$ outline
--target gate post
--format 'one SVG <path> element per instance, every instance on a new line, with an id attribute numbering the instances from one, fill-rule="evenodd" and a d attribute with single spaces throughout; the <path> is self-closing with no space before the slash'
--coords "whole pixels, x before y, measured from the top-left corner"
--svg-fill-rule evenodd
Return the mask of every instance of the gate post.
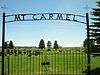
<path id="1" fill-rule="evenodd" d="M 91 75 L 90 72 L 91 68 L 91 64 L 90 53 L 90 44 L 89 39 L 90 41 L 89 32 L 89 16 L 87 12 L 86 14 L 86 18 L 87 30 L 87 41 L 88 39 L 87 46 L 87 52 L 88 64 L 87 68 L 88 70 L 88 74 L 86 75 Z"/>
<path id="2" fill-rule="evenodd" d="M 5 37 L 5 13 L 3 13 L 3 17 L 2 26 L 2 75 L 4 75 L 4 49 Z"/>

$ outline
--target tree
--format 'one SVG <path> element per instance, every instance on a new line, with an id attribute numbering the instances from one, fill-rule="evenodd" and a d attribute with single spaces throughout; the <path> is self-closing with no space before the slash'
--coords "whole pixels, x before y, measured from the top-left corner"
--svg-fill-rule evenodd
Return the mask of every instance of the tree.
<path id="1" fill-rule="evenodd" d="M 88 39 L 86 38 L 83 42 L 83 46 L 86 50 L 87 48 Z M 90 49 L 94 44 L 95 46 L 95 44 L 94 40 L 90 39 L 89 42 L 90 47 L 89 45 Z"/>
<path id="2" fill-rule="evenodd" d="M 93 17 L 92 18 L 91 17 L 92 21 L 91 25 L 89 25 L 89 30 L 90 40 L 94 40 L 95 44 L 92 46 L 91 47 L 93 53 L 96 52 L 100 52 L 100 0 L 96 2 L 97 6 L 97 8 L 92 8 L 92 13 L 91 13 Z"/>
<path id="3" fill-rule="evenodd" d="M 93 11 L 92 12 L 93 18 L 91 18 L 93 21 L 91 26 L 90 24 L 90 36 L 94 38 L 91 39 L 95 39 L 94 40 L 97 45 L 100 45 L 100 41 L 99 43 L 100 39 L 100 1 L 97 1 L 96 3 L 98 7 L 99 8 L 92 8 Z"/>
<path id="4" fill-rule="evenodd" d="M 49 41 L 48 40 L 47 45 L 48 50 L 51 50 L 51 45 L 52 47 L 51 41 Z"/>
<path id="5" fill-rule="evenodd" d="M 39 45 L 40 50 L 41 49 L 45 48 L 45 44 L 43 39 L 41 39 Z"/>
<path id="6" fill-rule="evenodd" d="M 55 40 L 53 48 L 56 49 L 60 48 L 59 47 L 57 41 L 58 40 Z"/>
<path id="7" fill-rule="evenodd" d="M 99 44 L 100 44 L 100 36 L 99 36 L 95 39 L 97 39 L 96 43 Z"/>
<path id="8" fill-rule="evenodd" d="M 10 40 L 9 44 L 9 48 L 12 49 L 14 48 L 14 45 L 12 41 Z"/>
<path id="9" fill-rule="evenodd" d="M 8 47 L 8 45 L 6 41 L 4 44 L 4 48 L 7 49 Z"/>

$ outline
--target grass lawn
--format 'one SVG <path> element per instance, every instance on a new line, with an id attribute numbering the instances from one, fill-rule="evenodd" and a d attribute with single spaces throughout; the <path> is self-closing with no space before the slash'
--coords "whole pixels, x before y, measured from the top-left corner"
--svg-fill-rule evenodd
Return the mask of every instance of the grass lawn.
<path id="1" fill-rule="evenodd" d="M 12 55 L 8 56 L 5 56 L 5 71 L 7 75 L 8 75 L 8 71 L 10 75 L 19 75 L 17 74 L 21 75 L 19 74 L 26 75 L 31 75 L 35 74 L 33 75 L 40 74 L 48 74 L 46 73 L 51 74 L 82 74 L 82 72 L 86 70 L 86 66 L 85 65 L 87 61 L 86 57 L 88 56 L 84 53 L 83 54 L 81 47 L 80 49 L 68 48 L 70 49 L 65 50 L 67 49 L 62 49 L 62 52 L 59 52 L 59 50 L 55 51 L 56 50 L 48 51 L 44 50 L 43 53 L 44 54 L 36 55 L 38 56 L 32 55 L 30 58 L 29 56 L 25 54 L 16 56 Z M 93 61 L 95 61 L 91 63 L 96 63 L 97 67 L 99 64 L 96 60 L 99 58 L 93 58 Z M 45 62 L 49 62 L 51 64 L 47 65 L 43 65 L 41 64 Z M 8 68 L 8 57 L 9 59 L 9 71 Z M 1 66 L 1 61 L 0 63 L 0 68 Z M 0 73 L 1 75 L 1 70 Z M 1 56 L 0 58 L 1 60 Z"/>

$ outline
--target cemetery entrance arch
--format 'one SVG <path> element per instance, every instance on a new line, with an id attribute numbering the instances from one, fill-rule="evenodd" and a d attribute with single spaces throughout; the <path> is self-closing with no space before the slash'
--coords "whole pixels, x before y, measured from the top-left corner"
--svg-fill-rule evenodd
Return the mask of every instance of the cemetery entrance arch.
<path id="1" fill-rule="evenodd" d="M 5 51 L 4 47 L 5 39 L 5 26 L 6 26 L 5 24 L 7 23 L 21 21 L 32 21 L 47 20 L 59 20 L 68 21 L 72 21 L 84 24 L 87 26 L 87 34 L 88 44 L 87 49 L 88 51 L 86 56 L 87 60 L 86 62 L 88 62 L 84 65 L 88 65 L 86 67 L 88 71 L 88 75 L 90 75 L 90 57 L 89 42 L 89 20 L 88 13 L 86 13 L 86 16 L 72 14 L 60 13 L 44 13 L 30 14 L 17 14 L 9 15 L 5 15 L 5 13 L 3 13 L 3 18 L 2 33 L 2 75 L 5 75 L 5 71 L 6 73 L 5 68 Z M 53 72 L 49 72 L 47 71 L 47 67 L 46 65 L 50 65 L 50 62 L 42 62 L 41 64 L 44 65 L 45 69 L 46 67 L 45 72 L 44 74 L 50 74 L 54 75 L 55 72 L 56 72 L 58 71 Z M 64 57 L 67 59 L 65 60 L 64 58 L 64 60 L 66 63 L 68 59 L 72 59 L 74 60 L 75 57 L 69 56 L 66 56 L 70 53 L 72 52 L 66 52 L 64 53 L 65 55 Z M 65 69 L 63 73 L 61 74 L 65 75 L 70 73 L 67 72 L 69 71 L 68 68 L 69 68 L 68 65 L 70 64 L 64 63 L 66 67 L 63 69 Z M 10 75 L 14 75 L 14 73 L 10 73 L 9 66 L 8 67 L 8 71 L 7 69 L 8 73 L 6 74 Z M 72 62 L 74 62 L 78 60 L 77 57 L 78 56 L 77 52 L 76 55 L 74 54 L 73 56 L 76 56 L 76 60 L 77 58 L 77 60 L 74 61 Z M 84 18 L 85 20 L 85 22 L 81 21 L 80 17 L 81 18 Z M 60 74 L 62 73 L 58 73 L 56 74 Z M 79 56 L 81 56 L 80 53 Z M 18 72 L 20 70 L 19 68 Z M 84 55 L 83 53 L 82 56 Z M 74 70 L 73 73 L 74 75 Z M 75 75 L 77 72 L 76 70 L 76 72 Z M 74 63 L 72 63 L 74 64 L 76 63 Z M 30 70 L 32 70 L 31 68 Z M 29 70 L 28 72 L 30 72 Z M 70 74 L 72 74 L 71 72 Z M 59 54 L 58 55 L 59 57 Z M 31 60 L 30 61 L 31 63 Z M 74 66 L 73 67 L 74 69 Z"/>

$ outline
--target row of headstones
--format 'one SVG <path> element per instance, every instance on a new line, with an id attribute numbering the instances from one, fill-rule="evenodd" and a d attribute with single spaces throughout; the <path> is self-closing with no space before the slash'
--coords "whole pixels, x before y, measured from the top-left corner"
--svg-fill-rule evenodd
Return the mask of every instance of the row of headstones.
<path id="1" fill-rule="evenodd" d="M 39 55 L 39 54 L 43 53 L 43 50 L 35 50 L 23 49 L 5 49 L 5 56 L 9 55 L 13 55 L 14 54 L 16 56 L 21 54 L 25 54 L 29 56 L 35 55 Z M 72 52 L 72 50 L 66 49 L 67 52 L 70 51 Z M 57 52 L 62 52 L 62 49 L 61 49 Z M 79 51 L 77 48 L 76 51 L 80 52 L 80 48 Z M 0 56 L 2 56 L 2 52 L 0 52 Z M 52 50 L 47 50 L 50 51 Z"/>
<path id="2" fill-rule="evenodd" d="M 21 50 L 11 49 L 7 49 L 9 50 L 5 50 L 4 54 L 5 56 L 10 55 L 14 55 L 15 56 L 23 54 L 24 55 L 25 54 L 29 56 L 35 55 L 39 55 L 41 53 L 39 51 L 35 50 L 36 51 L 28 50 Z M 2 52 L 0 52 L 0 56 L 2 56 Z"/>

